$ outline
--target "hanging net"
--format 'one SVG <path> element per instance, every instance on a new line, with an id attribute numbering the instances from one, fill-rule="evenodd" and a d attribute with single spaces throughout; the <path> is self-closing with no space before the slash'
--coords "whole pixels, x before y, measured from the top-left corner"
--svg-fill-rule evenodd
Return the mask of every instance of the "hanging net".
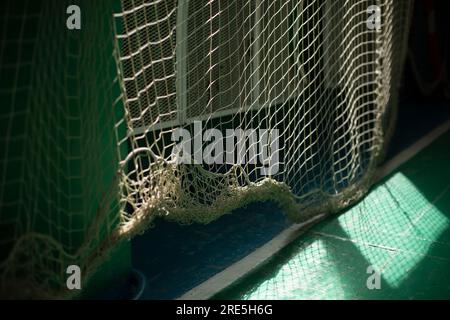
<path id="1" fill-rule="evenodd" d="M 324 0 L 245 0 L 179 0 L 66 1 L 8 0 L 1 3 L 0 93 L 4 105 L 0 110 L 1 131 L 0 168 L 0 294 L 17 297 L 60 297 L 71 296 L 66 287 L 66 267 L 72 264 L 79 265 L 85 274 L 91 274 L 119 242 L 147 229 L 155 218 L 162 217 L 182 223 L 207 223 L 253 201 L 274 200 L 295 221 L 302 221 L 320 213 L 332 213 L 347 206 L 362 197 L 371 184 L 377 164 L 383 155 L 396 116 L 396 97 L 405 54 L 411 2 L 403 0 Z M 81 9 L 81 30 L 68 30 L 66 8 L 75 3 Z"/>

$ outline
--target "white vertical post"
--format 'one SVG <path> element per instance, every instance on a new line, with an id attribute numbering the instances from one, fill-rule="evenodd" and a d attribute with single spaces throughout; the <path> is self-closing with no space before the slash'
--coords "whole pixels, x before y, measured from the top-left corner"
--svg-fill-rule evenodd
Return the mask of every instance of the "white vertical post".
<path id="1" fill-rule="evenodd" d="M 187 104 L 187 63 L 188 29 L 188 12 L 189 0 L 178 0 L 176 33 L 176 71 L 177 73 L 176 84 L 178 107 L 178 123 L 181 125 L 186 122 Z"/>
<path id="2" fill-rule="evenodd" d="M 260 88 L 260 81 L 261 83 L 260 74 L 260 44 L 261 26 L 261 22 L 262 0 L 256 0 L 255 2 L 256 8 L 255 13 L 255 17 L 253 29 L 253 40 L 252 49 L 253 53 L 252 74 L 252 99 L 251 108 L 257 108 L 259 104 Z"/>
<path id="3" fill-rule="evenodd" d="M 325 0 L 325 11 L 323 14 L 323 23 L 325 24 L 323 28 L 323 35 L 324 65 L 325 84 L 326 88 L 336 88 L 338 85 L 337 73 L 338 73 L 340 61 L 338 60 L 340 53 L 335 51 L 336 45 L 335 43 L 333 46 L 333 42 L 340 41 L 335 37 L 341 29 L 337 23 L 339 23 L 340 15 L 338 18 L 336 15 L 337 9 L 342 2 L 343 1 L 338 1 L 336 6 L 336 0 Z"/>

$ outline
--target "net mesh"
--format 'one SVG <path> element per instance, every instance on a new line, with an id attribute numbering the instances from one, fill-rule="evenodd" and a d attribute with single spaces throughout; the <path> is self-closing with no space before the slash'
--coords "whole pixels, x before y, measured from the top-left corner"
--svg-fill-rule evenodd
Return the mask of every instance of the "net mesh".
<path id="1" fill-rule="evenodd" d="M 65 287 L 66 266 L 78 264 L 89 275 L 118 242 L 145 230 L 157 216 L 185 223 L 207 223 L 252 201 L 275 200 L 293 220 L 300 221 L 318 213 L 337 211 L 361 197 L 370 185 L 376 165 L 383 153 L 396 115 L 396 98 L 406 46 L 411 1 L 377 0 L 328 1 L 274 0 L 146 1 L 142 0 L 102 1 L 75 0 L 82 10 L 82 30 L 66 30 L 68 1 L 3 1 L 0 16 L 2 39 L 0 47 L 1 97 L 6 102 L 0 111 L 2 147 L 0 151 L 0 254 L 1 294 L 22 297 L 61 297 L 70 294 Z M 368 26 L 368 20 L 373 12 L 381 14 L 379 31 Z M 372 4 L 378 5 L 379 11 L 368 12 Z"/>
<path id="2" fill-rule="evenodd" d="M 157 216 L 162 214 L 182 222 L 208 222 L 251 200 L 272 199 L 278 201 L 294 219 L 302 219 L 318 211 L 338 209 L 362 194 L 382 151 L 386 135 L 395 111 L 395 95 L 402 67 L 409 16 L 409 3 L 378 2 L 381 18 L 380 30 L 368 28 L 368 8 L 374 3 L 366 1 L 190 1 L 186 3 L 174 1 L 123 1 L 123 12 L 116 15 L 124 27 L 116 33 L 120 50 L 119 61 L 131 152 L 122 160 L 124 209 L 123 214 L 132 221 L 138 216 Z M 181 148 L 187 155 L 182 161 L 174 161 L 173 153 L 181 144 L 174 137 L 174 128 L 183 127 L 189 133 Z M 211 162 L 204 158 L 212 148 Z M 234 145 L 230 148 L 227 141 L 233 141 Z"/>

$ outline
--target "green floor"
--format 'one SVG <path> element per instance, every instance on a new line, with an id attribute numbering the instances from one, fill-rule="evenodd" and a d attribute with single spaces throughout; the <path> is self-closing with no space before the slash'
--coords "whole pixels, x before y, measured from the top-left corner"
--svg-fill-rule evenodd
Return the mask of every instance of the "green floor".
<path id="1" fill-rule="evenodd" d="M 340 215 L 322 222 L 272 258 L 269 263 L 215 297 L 219 299 L 450 299 L 450 132 L 447 132 L 395 172 L 376 185 L 364 200 Z M 376 283 L 376 275 L 367 272 L 370 265 L 380 273 L 380 289 L 369 289 L 366 282 Z"/>

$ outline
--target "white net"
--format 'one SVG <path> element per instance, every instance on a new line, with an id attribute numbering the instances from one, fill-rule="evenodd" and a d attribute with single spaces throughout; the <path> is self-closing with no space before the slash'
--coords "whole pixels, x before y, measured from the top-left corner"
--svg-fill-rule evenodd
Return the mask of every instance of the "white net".
<path id="1" fill-rule="evenodd" d="M 183 223 L 199 222 L 206 223 L 252 201 L 271 200 L 278 202 L 289 216 L 298 221 L 319 213 L 331 213 L 359 199 L 368 188 L 395 119 L 396 98 L 405 52 L 411 2 L 405 0 L 351 1 L 259 0 L 249 1 L 227 0 L 171 0 L 73 1 L 82 9 L 82 31 L 65 30 L 67 1 L 3 1 L 0 17 L 2 33 L 0 49 L 1 97 L 7 104 L 1 109 L 0 194 L 0 293 L 22 297 L 59 297 L 68 294 L 65 287 L 65 266 L 77 263 L 88 275 L 118 242 L 146 229 L 156 217 L 165 217 Z"/>
<path id="2" fill-rule="evenodd" d="M 368 185 L 372 172 L 383 149 L 387 129 L 394 114 L 395 99 L 406 43 L 410 2 L 369 1 L 135 1 L 123 1 L 123 12 L 116 16 L 124 28 L 117 31 L 120 51 L 119 69 L 122 80 L 131 152 L 122 158 L 123 215 L 131 220 L 129 227 L 139 227 L 135 217 L 152 218 L 161 214 L 182 222 L 207 222 L 250 201 L 268 199 L 278 201 L 292 217 L 298 220 L 320 211 L 337 210 L 360 196 Z M 370 20 L 372 14 L 380 13 L 380 20 Z"/>

